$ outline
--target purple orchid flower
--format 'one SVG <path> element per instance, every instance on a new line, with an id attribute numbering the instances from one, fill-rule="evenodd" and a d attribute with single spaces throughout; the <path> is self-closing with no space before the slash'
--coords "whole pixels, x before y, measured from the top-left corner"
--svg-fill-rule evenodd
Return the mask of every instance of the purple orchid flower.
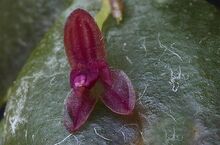
<path id="1" fill-rule="evenodd" d="M 134 108 L 136 99 L 134 90 L 131 82 L 128 77 L 124 72 L 120 70 L 110 69 L 108 64 L 106 61 L 106 57 L 105 46 L 102 34 L 94 20 L 92 16 L 86 11 L 81 9 L 77 9 L 71 13 L 67 20 L 65 27 L 64 34 L 64 41 L 65 49 L 71 68 L 70 79 L 70 83 L 72 90 L 65 103 L 64 125 L 69 132 L 74 132 L 78 130 L 86 121 L 91 113 L 95 105 L 99 98 L 109 109 L 118 114 L 125 115 L 131 114 Z"/>

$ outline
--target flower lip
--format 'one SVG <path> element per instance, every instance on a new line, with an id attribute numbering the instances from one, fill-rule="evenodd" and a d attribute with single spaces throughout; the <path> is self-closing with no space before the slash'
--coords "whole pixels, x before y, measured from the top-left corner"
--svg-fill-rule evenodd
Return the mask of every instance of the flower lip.
<path id="1" fill-rule="evenodd" d="M 74 80 L 74 86 L 77 87 L 81 87 L 86 86 L 86 76 L 82 74 L 79 74 L 81 75 L 76 76 Z"/>
<path id="2" fill-rule="evenodd" d="M 70 82 L 71 88 L 78 89 L 76 88 L 84 87 L 88 89 L 90 89 L 95 83 L 98 79 L 99 77 L 99 73 L 98 69 L 87 68 L 87 69 L 80 70 L 76 69 L 73 69 L 70 74 Z"/>

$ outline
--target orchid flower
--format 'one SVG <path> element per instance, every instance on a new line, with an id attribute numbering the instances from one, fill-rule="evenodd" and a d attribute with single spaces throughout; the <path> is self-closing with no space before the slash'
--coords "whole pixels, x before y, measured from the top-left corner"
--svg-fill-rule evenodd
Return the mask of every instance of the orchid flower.
<path id="1" fill-rule="evenodd" d="M 134 108 L 136 99 L 134 90 L 131 82 L 128 77 L 123 71 L 110 68 L 106 60 L 105 46 L 102 34 L 92 16 L 86 11 L 81 9 L 77 9 L 71 13 L 66 22 L 64 30 L 64 42 L 66 54 L 68 58 L 69 63 L 71 67 L 70 80 L 71 92 L 65 102 L 64 124 L 69 132 L 74 132 L 78 130 L 86 121 L 94 108 L 94 107 L 98 100 L 101 100 L 109 109 L 118 114 L 125 115 L 131 114 Z"/>

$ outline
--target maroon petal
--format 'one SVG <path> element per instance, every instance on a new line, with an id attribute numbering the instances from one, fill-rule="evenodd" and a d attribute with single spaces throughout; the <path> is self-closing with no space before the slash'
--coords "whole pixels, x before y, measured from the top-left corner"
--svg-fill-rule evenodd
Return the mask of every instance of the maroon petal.
<path id="1" fill-rule="evenodd" d="M 64 42 L 66 53 L 68 57 L 69 62 L 72 68 L 74 67 L 81 68 L 88 67 L 88 63 L 94 62 L 98 60 L 105 60 L 105 47 L 103 38 L 102 34 L 94 20 L 92 16 L 86 11 L 81 9 L 77 9 L 72 12 L 68 18 L 66 24 L 65 23 L 64 36 Z"/>
<path id="2" fill-rule="evenodd" d="M 99 62 L 99 69 L 100 67 L 99 71 L 100 69 L 100 74 L 99 75 L 101 76 L 99 76 L 103 83 L 103 84 L 107 85 L 111 85 L 112 83 L 111 71 L 108 64 L 106 63 L 108 62 L 102 61 Z"/>
<path id="3" fill-rule="evenodd" d="M 73 132 L 77 130 L 85 123 L 92 111 L 97 101 L 97 99 L 88 95 L 90 93 L 85 92 L 82 96 L 78 96 L 72 91 L 70 95 L 67 99 L 65 103 L 64 121 L 64 124 L 67 129 L 69 132 Z"/>
<path id="4" fill-rule="evenodd" d="M 131 82 L 128 77 L 123 71 L 119 70 L 111 70 L 112 84 L 110 85 L 103 83 L 103 84 L 105 91 L 103 95 L 102 94 L 101 99 L 105 105 L 109 108 L 114 112 L 119 114 L 126 115 L 131 114 L 134 108 L 136 99 L 134 90 L 132 85 Z"/>

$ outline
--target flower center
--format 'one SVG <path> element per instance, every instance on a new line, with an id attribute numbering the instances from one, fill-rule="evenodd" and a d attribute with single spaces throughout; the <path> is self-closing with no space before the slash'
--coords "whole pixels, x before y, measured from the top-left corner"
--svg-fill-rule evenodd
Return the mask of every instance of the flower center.
<path id="1" fill-rule="evenodd" d="M 81 87 L 87 85 L 85 84 L 86 82 L 86 76 L 84 75 L 78 75 L 80 76 L 76 76 L 74 80 L 74 86 L 77 87 Z"/>

